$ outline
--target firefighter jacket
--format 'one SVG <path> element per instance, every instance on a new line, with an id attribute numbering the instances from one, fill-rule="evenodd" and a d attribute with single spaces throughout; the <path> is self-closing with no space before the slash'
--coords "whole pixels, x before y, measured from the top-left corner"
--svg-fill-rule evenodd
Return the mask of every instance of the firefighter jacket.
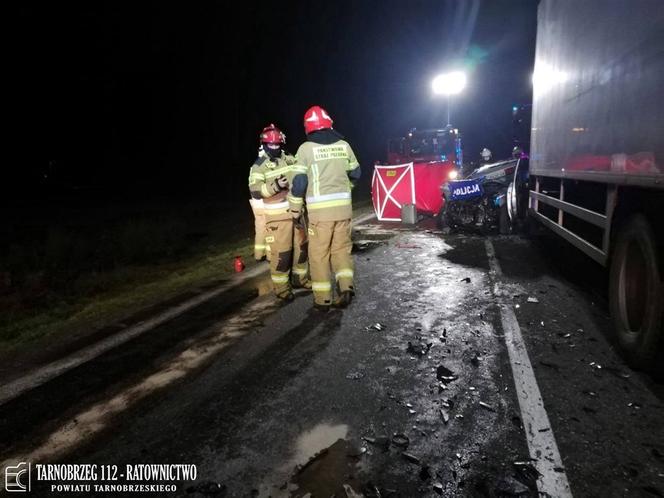
<path id="1" fill-rule="evenodd" d="M 274 159 L 264 155 L 259 156 L 251 167 L 249 179 L 249 187 L 252 198 L 263 199 L 266 222 L 290 219 L 288 196 L 289 188 L 280 188 L 277 181 L 282 175 L 288 180 L 288 184 L 292 185 L 293 178 L 296 172 L 294 168 L 295 160 L 293 156 L 282 152 L 281 156 Z"/>
<path id="2" fill-rule="evenodd" d="M 352 204 L 351 191 L 354 183 L 360 176 L 360 166 L 352 149 L 342 136 L 332 129 L 325 129 L 308 134 L 306 142 L 301 145 L 296 155 L 295 173 L 290 194 L 288 198 L 292 210 L 296 210 L 305 196 L 309 221 L 338 221 L 352 218 Z"/>

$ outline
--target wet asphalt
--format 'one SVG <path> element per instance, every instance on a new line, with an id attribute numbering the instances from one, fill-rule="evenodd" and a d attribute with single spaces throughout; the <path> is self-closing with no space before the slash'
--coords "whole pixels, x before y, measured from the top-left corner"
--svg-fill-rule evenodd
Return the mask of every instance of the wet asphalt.
<path id="1" fill-rule="evenodd" d="M 177 496 L 351 496 L 538 496 L 526 438 L 526 430 L 553 431 L 574 496 L 664 496 L 664 407 L 661 382 L 627 367 L 615 349 L 607 314 L 604 273 L 590 262 L 550 240 L 515 236 L 490 238 L 504 275 L 492 276 L 483 236 L 439 233 L 427 219 L 411 229 L 398 224 L 365 224 L 354 230 L 357 296 L 350 308 L 322 314 L 313 311 L 311 294 L 300 292 L 294 302 L 283 306 L 264 290 L 270 285 L 261 277 L 229 295 L 223 295 L 0 407 L 0 461 L 16 455 L 38 455 L 41 461 L 106 464 L 187 463 L 197 465 L 198 481 L 178 483 Z M 523 428 L 498 306 L 513 306 L 552 426 Z"/>

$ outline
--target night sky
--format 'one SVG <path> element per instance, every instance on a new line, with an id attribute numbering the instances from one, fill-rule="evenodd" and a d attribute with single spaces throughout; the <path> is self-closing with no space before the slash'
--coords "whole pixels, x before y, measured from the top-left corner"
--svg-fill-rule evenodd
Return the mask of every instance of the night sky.
<path id="1" fill-rule="evenodd" d="M 13 75 L 12 106 L 16 106 L 12 140 L 19 153 L 17 165 L 8 171 L 10 194 L 27 196 L 49 189 L 95 189 L 100 192 L 141 192 L 142 196 L 161 192 L 246 194 L 247 170 L 255 158 L 258 132 L 272 121 L 287 133 L 287 148 L 294 152 L 303 139 L 302 116 L 308 106 L 319 103 L 331 113 L 336 127 L 355 148 L 367 178 L 374 160 L 384 160 L 387 138 L 403 134 L 411 127 L 425 128 L 445 125 L 445 100 L 433 98 L 429 85 L 434 74 L 449 68 L 465 68 L 469 73 L 469 88 L 453 101 L 452 122 L 463 132 L 466 159 L 475 159 L 483 145 L 493 149 L 497 158 L 511 151 L 511 106 L 530 102 L 530 75 L 534 58 L 537 0 L 367 1 L 348 2 L 236 2 L 231 12 L 230 2 L 148 2 L 24 3 L 20 8 L 12 57 Z"/>

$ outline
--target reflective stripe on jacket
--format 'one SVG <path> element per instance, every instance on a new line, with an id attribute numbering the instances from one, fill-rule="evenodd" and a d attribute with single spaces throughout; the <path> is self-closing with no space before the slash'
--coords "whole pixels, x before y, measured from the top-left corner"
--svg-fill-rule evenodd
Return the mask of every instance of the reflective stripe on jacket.
<path id="1" fill-rule="evenodd" d="M 251 168 L 249 178 L 249 188 L 253 198 L 262 198 L 264 202 L 264 210 L 267 222 L 272 221 L 290 219 L 291 215 L 288 212 L 289 205 L 288 200 L 288 188 L 282 189 L 277 186 L 276 182 L 279 177 L 284 176 L 288 181 L 290 186 L 295 173 L 293 166 L 295 162 L 295 158 L 291 155 L 282 152 L 282 156 L 275 159 L 271 159 L 267 157 L 260 157 L 256 160 Z"/>
<path id="2" fill-rule="evenodd" d="M 351 146 L 345 141 L 341 139 L 329 144 L 323 144 L 307 141 L 300 146 L 296 155 L 296 164 L 294 168 L 301 170 L 306 169 L 307 179 L 306 202 L 309 219 L 313 221 L 336 221 L 352 218 L 351 182 L 348 173 L 360 167 Z M 296 199 L 292 195 L 288 198 L 292 205 Z"/>

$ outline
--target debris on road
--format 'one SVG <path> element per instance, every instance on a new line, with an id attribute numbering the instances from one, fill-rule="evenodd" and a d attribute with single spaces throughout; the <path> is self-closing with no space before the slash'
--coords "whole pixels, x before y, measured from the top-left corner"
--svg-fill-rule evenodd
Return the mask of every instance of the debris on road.
<path id="1" fill-rule="evenodd" d="M 378 323 L 375 323 L 366 327 L 365 326 L 365 330 L 370 331 L 372 330 L 381 331 L 385 330 L 386 327 L 382 324 L 377 322 Z"/>
<path id="2" fill-rule="evenodd" d="M 445 424 L 448 424 L 449 420 L 449 413 L 444 409 L 440 409 L 441 418 Z"/>
<path id="3" fill-rule="evenodd" d="M 619 378 L 626 380 L 630 379 L 631 375 L 615 367 L 610 367 L 604 366 L 604 370 Z"/>
<path id="4" fill-rule="evenodd" d="M 354 458 L 358 458 L 367 452 L 367 448 L 359 444 L 350 444 L 347 449 L 347 453 L 346 451 L 347 456 Z"/>
<path id="5" fill-rule="evenodd" d="M 438 380 L 448 382 L 454 381 L 459 378 L 450 370 L 441 364 L 437 368 L 436 376 Z"/>
<path id="6" fill-rule="evenodd" d="M 392 443 L 396 446 L 404 449 L 408 447 L 410 442 L 409 437 L 402 433 L 395 433 L 392 438 Z"/>
<path id="7" fill-rule="evenodd" d="M 528 303 L 539 303 L 539 300 L 535 297 L 528 297 L 527 300 Z"/>
<path id="8" fill-rule="evenodd" d="M 425 343 L 427 344 L 420 343 L 414 344 L 408 341 L 408 345 L 406 350 L 407 352 L 419 357 L 422 357 L 427 355 L 433 344 L 434 343 Z"/>
<path id="9" fill-rule="evenodd" d="M 496 411 L 493 406 L 490 405 L 480 400 L 479 405 L 482 407 L 492 412 L 494 412 Z"/>
<path id="10" fill-rule="evenodd" d="M 406 452 L 402 452 L 402 456 L 407 460 L 412 463 L 416 464 L 420 464 L 420 459 L 417 457 L 411 454 Z"/>
<path id="11" fill-rule="evenodd" d="M 462 279 L 461 278 L 460 282 L 470 283 L 471 282 L 471 278 L 470 277 L 466 277 Z"/>
<path id="12" fill-rule="evenodd" d="M 444 489 L 442 484 L 440 483 L 434 483 L 433 485 L 433 489 L 436 494 L 441 495 L 443 494 Z"/>
<path id="13" fill-rule="evenodd" d="M 364 373 L 360 372 L 351 372 L 346 375 L 347 380 L 348 379 L 353 380 L 358 380 L 364 377 Z"/>

